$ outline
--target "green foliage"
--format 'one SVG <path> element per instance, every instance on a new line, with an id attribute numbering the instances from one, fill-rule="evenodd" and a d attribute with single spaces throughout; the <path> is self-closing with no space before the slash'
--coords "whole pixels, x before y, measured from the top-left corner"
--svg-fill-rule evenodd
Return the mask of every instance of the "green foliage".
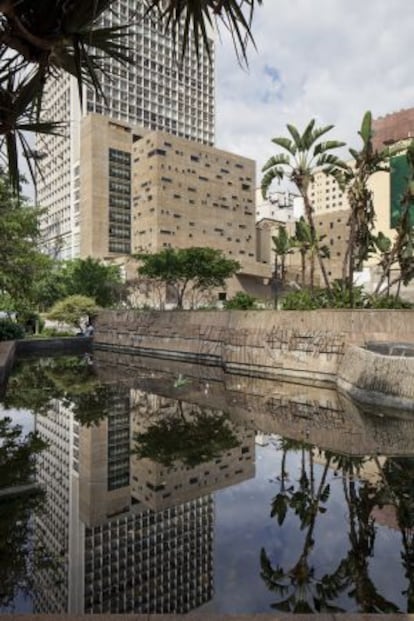
<path id="1" fill-rule="evenodd" d="M 282 310 L 314 310 L 324 308 L 350 308 L 352 307 L 361 308 L 365 307 L 366 300 L 361 287 L 354 287 L 352 302 L 348 288 L 344 289 L 340 281 L 336 281 L 329 292 L 325 289 L 318 289 L 311 291 L 306 289 L 289 293 L 283 298 Z"/>
<path id="2" fill-rule="evenodd" d="M 47 257 L 39 252 L 40 233 L 38 222 L 39 210 L 32 208 L 23 200 L 17 200 L 4 176 L 0 173 L 0 290 L 3 296 L 8 297 L 12 304 L 11 310 L 19 311 L 33 305 L 35 284 L 49 269 L 50 261 Z"/>
<path id="3" fill-rule="evenodd" d="M 20 339 L 24 338 L 25 332 L 23 326 L 11 320 L 5 319 L 0 319 L 0 341 L 4 341 Z"/>
<path id="4" fill-rule="evenodd" d="M 351 293 L 354 273 L 355 270 L 361 270 L 365 261 L 376 251 L 375 238 L 373 233 L 375 222 L 374 195 L 372 191 L 368 186 L 369 179 L 377 172 L 389 170 L 389 148 L 378 151 L 373 148 L 372 114 L 368 111 L 364 115 L 359 133 L 362 140 L 362 146 L 360 150 L 350 149 L 350 153 L 354 159 L 354 167 L 349 167 L 345 174 L 345 180 L 347 187 L 347 196 L 351 212 L 349 219 L 349 235 L 343 264 L 342 277 L 347 284 Z"/>
<path id="5" fill-rule="evenodd" d="M 224 302 L 224 308 L 227 310 L 252 310 L 257 309 L 257 299 L 253 296 L 245 292 L 240 291 L 235 294 L 232 298 Z"/>
<path id="6" fill-rule="evenodd" d="M 367 296 L 365 301 L 364 308 L 381 309 L 410 309 L 414 307 L 412 303 L 402 299 L 396 295 L 384 295 L 372 294 L 374 295 Z"/>
<path id="7" fill-rule="evenodd" d="M 227 259 L 220 250 L 207 247 L 193 247 L 184 249 L 177 249 L 167 248 L 155 254 L 143 253 L 137 254 L 136 258 L 141 262 L 138 273 L 156 281 L 164 283 L 174 290 L 177 301 L 177 308 L 182 308 L 185 294 L 190 289 L 205 291 L 217 287 L 225 287 L 225 281 L 237 272 L 240 268 L 240 264 L 236 261 Z"/>
<path id="8" fill-rule="evenodd" d="M 17 495 L 0 499 L 0 608 L 12 604 L 16 596 L 29 590 L 33 573 L 33 512 L 39 509 L 45 499 L 44 492 L 39 490 L 29 494 Z M 36 456 L 44 450 L 46 444 L 36 433 L 30 433 L 24 437 L 21 426 L 13 425 L 10 418 L 6 417 L 0 420 L 0 477 L 1 487 L 8 487 L 27 484 L 32 482 L 35 474 L 36 464 Z"/>
<path id="9" fill-rule="evenodd" d="M 345 145 L 345 143 L 333 140 L 320 142 L 320 138 L 330 131 L 333 127 L 332 125 L 319 128 L 315 126 L 315 121 L 313 118 L 301 134 L 294 125 L 287 125 L 290 138 L 279 137 L 273 138 L 272 142 L 286 151 L 270 158 L 262 168 L 263 176 L 261 185 L 263 197 L 266 197 L 268 190 L 275 180 L 279 181 L 286 178 L 295 185 L 304 201 L 306 220 L 309 227 L 312 245 L 315 250 L 312 256 L 317 258 L 326 288 L 330 290 L 330 284 L 324 261 L 324 253 L 321 248 L 316 229 L 313 212 L 314 211 L 309 194 L 309 187 L 317 170 L 333 177 L 342 185 L 344 174 L 349 168 L 339 157 L 329 152 Z M 314 260 L 312 258 L 311 279 L 313 283 Z"/>
<path id="10" fill-rule="evenodd" d="M 90 319 L 97 315 L 99 308 L 93 299 L 86 296 L 76 295 L 72 295 L 56 303 L 48 314 L 49 319 L 72 325 L 78 328 L 82 328 L 82 322 L 85 318 Z"/>
<path id="11" fill-rule="evenodd" d="M 120 268 L 116 265 L 106 264 L 99 260 L 89 257 L 85 259 L 75 259 L 71 261 L 67 261 L 62 268 L 61 277 L 65 286 L 66 291 L 66 295 L 77 295 L 86 296 L 94 299 L 99 306 L 105 307 L 113 306 L 119 299 L 122 284 L 120 272 Z"/>

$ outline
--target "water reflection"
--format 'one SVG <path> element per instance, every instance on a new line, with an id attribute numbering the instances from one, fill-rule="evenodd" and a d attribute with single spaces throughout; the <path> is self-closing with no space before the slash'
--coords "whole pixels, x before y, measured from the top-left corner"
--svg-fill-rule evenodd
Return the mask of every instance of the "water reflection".
<path id="1" fill-rule="evenodd" d="M 294 612 L 345 612 L 344 608 L 334 604 L 345 591 L 358 605 L 358 610 L 369 613 L 380 612 L 398 612 L 398 607 L 379 593 L 370 575 L 368 563 L 374 551 L 376 533 L 373 509 L 381 509 L 391 498 L 387 496 L 380 477 L 375 482 L 365 477 L 372 464 L 382 474 L 382 467 L 377 459 L 370 460 L 340 456 L 328 453 L 317 453 L 313 446 L 301 445 L 302 456 L 299 480 L 286 486 L 286 474 L 282 465 L 280 490 L 272 502 L 271 515 L 276 517 L 280 526 L 289 518 L 288 514 L 290 510 L 298 516 L 301 530 L 304 534 L 302 547 L 299 557 L 292 567 L 273 566 L 264 548 L 261 552 L 262 576 L 269 589 L 278 594 L 278 600 L 271 606 L 279 610 Z M 311 559 L 315 544 L 314 535 L 316 522 L 319 516 L 327 511 L 330 494 L 329 469 L 341 479 L 347 516 L 349 548 L 332 573 L 319 575 Z M 315 456 L 323 466 L 318 477 L 315 472 Z M 283 442 L 284 455 L 290 448 L 289 443 Z"/>
<path id="2" fill-rule="evenodd" d="M 392 419 L 361 410 L 333 391 L 281 385 L 239 377 L 224 377 L 215 369 L 157 367 L 153 361 L 121 368 L 105 356 L 92 366 L 89 358 L 46 360 L 21 365 L 10 380 L 4 403 L 5 409 L 32 407 L 36 431 L 25 436 L 7 417 L 0 424 L 0 484 L 3 489 L 34 482 L 33 494 L 0 498 L 0 606 L 18 611 L 24 596 L 36 613 L 181 613 L 202 607 L 204 611 L 239 612 L 237 600 L 243 598 L 243 574 L 257 598 L 245 612 L 263 612 L 271 608 L 293 612 L 352 611 L 375 612 L 414 611 L 414 459 L 401 456 L 413 453 L 412 420 L 403 414 Z M 389 565 L 381 563 L 384 525 L 402 538 L 399 552 L 394 545 L 393 564 L 399 563 L 402 577 L 385 589 L 377 574 Z M 327 537 L 334 528 L 338 542 L 332 557 L 327 557 Z M 245 530 L 234 544 L 238 521 L 245 523 Z M 256 480 L 255 450 L 263 461 Z M 241 560 L 246 552 L 252 560 L 246 567 Z M 232 548 L 230 560 L 226 547 L 226 537 Z M 315 447 L 313 437 L 320 438 L 322 446 Z"/>
<path id="3" fill-rule="evenodd" d="M 36 458 L 46 446 L 38 434 L 32 433 L 24 436 L 21 426 L 13 424 L 9 417 L 4 417 L 0 422 L 0 557 L 0 606 L 12 605 L 17 593 L 22 592 L 28 593 L 32 587 L 33 575 L 33 567 L 39 567 L 43 556 L 40 549 L 32 549 L 33 527 L 31 516 L 34 511 L 43 508 L 45 500 L 45 494 L 35 483 Z"/>

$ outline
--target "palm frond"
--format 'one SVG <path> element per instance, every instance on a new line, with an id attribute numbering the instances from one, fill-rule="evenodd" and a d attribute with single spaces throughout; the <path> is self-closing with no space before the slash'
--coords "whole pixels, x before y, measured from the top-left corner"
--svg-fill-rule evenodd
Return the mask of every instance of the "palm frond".
<path id="1" fill-rule="evenodd" d="M 315 119 L 312 119 L 308 124 L 304 131 L 302 136 L 301 138 L 302 148 L 305 150 L 309 150 L 314 142 L 313 134 L 313 130 L 315 125 Z"/>
<path id="2" fill-rule="evenodd" d="M 165 28 L 170 30 L 175 41 L 180 41 L 181 58 L 192 42 L 197 55 L 202 45 L 211 59 L 211 42 L 208 31 L 214 27 L 218 32 L 221 26 L 230 33 L 238 60 L 242 64 L 248 64 L 247 55 L 247 47 L 249 43 L 256 45 L 251 31 L 251 25 L 256 7 L 262 4 L 264 0 L 167 0 L 147 0 L 147 13 L 156 12 L 157 20 L 161 20 Z M 180 36 L 181 23 L 185 26 Z"/>
<path id="3" fill-rule="evenodd" d="M 292 137 L 297 150 L 303 150 L 302 138 L 299 132 L 296 127 L 290 124 L 287 124 L 287 128 Z"/>
<path id="4" fill-rule="evenodd" d="M 285 174 L 284 170 L 280 168 L 273 167 L 265 174 L 262 180 L 261 186 L 262 194 L 263 198 L 266 198 L 268 190 L 274 180 L 277 179 L 278 181 L 282 180 Z"/>
<path id="5" fill-rule="evenodd" d="M 297 148 L 295 144 L 289 138 L 281 137 L 276 137 L 271 140 L 273 143 L 283 148 L 289 152 L 293 157 L 295 156 L 297 152 Z"/>
<path id="6" fill-rule="evenodd" d="M 330 141 L 321 142 L 316 145 L 314 150 L 313 155 L 316 156 L 319 154 L 322 154 L 329 150 L 336 149 L 346 145 L 346 143 L 344 142 L 334 140 L 330 140 Z"/>
<path id="7" fill-rule="evenodd" d="M 312 144 L 316 142 L 322 136 L 330 131 L 334 128 L 334 125 L 328 125 L 323 127 L 314 129 L 312 137 Z"/>
<path id="8" fill-rule="evenodd" d="M 282 153 L 275 156 L 272 156 L 264 165 L 261 172 L 265 172 L 271 168 L 276 167 L 288 165 L 290 164 L 290 160 L 288 156 Z"/>

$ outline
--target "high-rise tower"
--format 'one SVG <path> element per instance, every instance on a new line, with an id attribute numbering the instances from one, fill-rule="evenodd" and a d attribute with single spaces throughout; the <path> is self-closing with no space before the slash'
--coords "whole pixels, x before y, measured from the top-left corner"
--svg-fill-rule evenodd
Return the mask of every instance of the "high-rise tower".
<path id="1" fill-rule="evenodd" d="M 210 145 L 214 144 L 215 108 L 214 81 L 214 51 L 212 43 L 210 60 L 205 49 L 199 49 L 198 58 L 192 41 L 180 63 L 180 41 L 165 33 L 155 14 L 145 15 L 145 1 L 117 0 L 101 18 L 102 25 L 108 27 L 120 23 L 131 23 L 129 42 L 133 63 L 123 64 L 108 58 L 104 62 L 105 73 L 100 77 L 105 100 L 89 88 L 84 88 L 83 104 L 81 109 L 76 79 L 65 73 L 48 83 L 44 98 L 44 108 L 52 119 L 66 122 L 63 136 L 38 136 L 36 151 L 41 157 L 39 164 L 43 174 L 38 175 L 36 193 L 39 204 L 48 209 L 41 222 L 47 251 L 64 259 L 79 256 L 80 240 L 79 196 L 80 192 L 80 151 L 81 119 L 89 113 L 95 112 L 145 128 L 163 130 L 191 140 Z"/>

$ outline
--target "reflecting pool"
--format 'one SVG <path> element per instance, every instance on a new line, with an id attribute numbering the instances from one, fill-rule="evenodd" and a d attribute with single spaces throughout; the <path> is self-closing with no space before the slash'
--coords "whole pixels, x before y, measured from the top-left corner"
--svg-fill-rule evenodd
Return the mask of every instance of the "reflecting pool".
<path id="1" fill-rule="evenodd" d="M 366 411 L 333 390 L 229 375 L 221 369 L 98 352 L 94 355 L 17 362 L 0 403 L 0 611 L 46 613 L 182 613 L 190 611 L 226 613 L 348 611 L 353 612 L 414 612 L 414 417 L 406 412 Z"/>

